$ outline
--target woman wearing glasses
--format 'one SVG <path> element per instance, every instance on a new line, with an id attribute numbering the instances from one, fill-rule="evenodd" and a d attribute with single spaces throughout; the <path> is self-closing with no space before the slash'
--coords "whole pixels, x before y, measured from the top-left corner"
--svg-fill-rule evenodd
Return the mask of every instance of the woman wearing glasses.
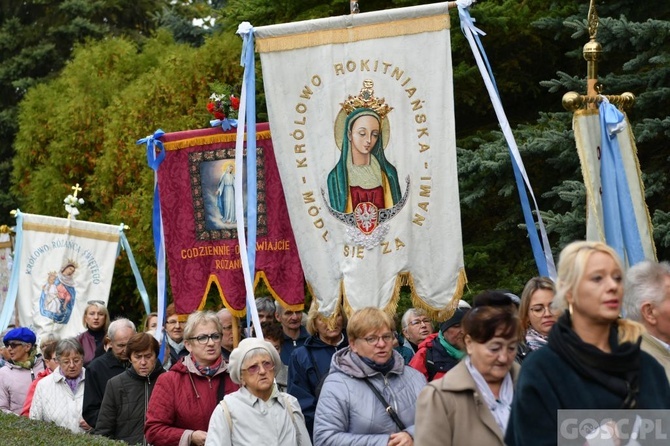
<path id="1" fill-rule="evenodd" d="M 446 374 L 443 378 L 433 381 L 422 391 L 417 403 L 416 444 L 422 446 L 477 445 L 485 446 L 504 445 L 503 438 L 507 426 L 514 393 L 514 385 L 520 366 L 514 362 L 516 354 L 519 335 L 519 322 L 514 305 L 510 297 L 498 292 L 485 292 L 488 299 L 492 298 L 488 305 L 476 306 L 464 316 L 461 323 L 467 356 Z"/>
<path id="2" fill-rule="evenodd" d="M 253 446 L 265 444 L 273 444 L 289 446 L 311 446 L 304 419 L 297 398 L 277 390 L 274 380 L 276 367 L 282 364 L 280 356 L 272 344 L 256 338 L 248 338 L 241 341 L 236 349 L 230 354 L 229 369 L 231 379 L 241 387 L 238 391 L 226 396 L 213 412 L 209 424 L 206 445 L 217 446 Z"/>
<path id="3" fill-rule="evenodd" d="M 347 327 L 349 347 L 338 351 L 333 357 L 329 374 L 322 387 L 315 414 L 314 441 L 315 446 L 374 444 L 393 446 L 404 446 L 413 445 L 416 399 L 427 381 L 421 373 L 405 365 L 402 356 L 393 349 L 394 335 L 394 323 L 392 318 L 380 309 L 369 307 L 355 312 L 349 320 Z"/>
<path id="4" fill-rule="evenodd" d="M 83 364 L 84 358 L 84 351 L 80 343 L 74 338 L 59 340 L 56 346 L 55 355 L 58 366 L 54 372 L 40 380 L 36 386 L 29 414 L 30 419 L 52 422 L 75 433 L 88 432 L 91 428 L 82 417 L 85 371 Z"/>
<path id="5" fill-rule="evenodd" d="M 563 312 L 550 332 L 547 347 L 530 354 L 523 365 L 515 394 L 509 426 L 505 439 L 508 445 L 534 445 L 556 444 L 557 436 L 567 430 L 559 429 L 558 418 L 560 409 L 670 409 L 670 388 L 663 367 L 640 348 L 640 337 L 643 329 L 640 324 L 620 318 L 623 296 L 623 267 L 616 252 L 604 243 L 579 241 L 567 245 L 560 254 L 556 297 L 553 304 Z M 617 440 L 603 431 L 612 428 L 605 423 L 593 431 L 601 445 L 604 438 Z M 632 438 L 630 427 L 635 425 L 635 419 L 627 419 L 625 424 L 617 423 L 626 430 L 627 438 Z M 572 438 L 581 444 L 590 444 L 586 439 Z M 620 444 L 616 441 L 607 444 Z"/>
<path id="6" fill-rule="evenodd" d="M 156 446 L 191 445 L 201 446 L 205 444 L 209 419 L 217 404 L 224 396 L 237 390 L 238 386 L 230 380 L 221 349 L 222 325 L 214 312 L 197 311 L 189 315 L 184 331 L 184 344 L 190 354 L 181 359 L 166 373 L 162 374 L 157 380 L 148 406 L 145 433 L 147 442 Z"/>
<path id="7" fill-rule="evenodd" d="M 530 352 L 546 345 L 550 329 L 555 323 L 557 318 L 555 309 L 551 307 L 555 294 L 555 287 L 553 281 L 546 277 L 534 277 L 529 280 L 525 286 L 521 296 L 521 303 L 519 309 L 519 318 L 522 326 L 525 331 L 524 339 L 520 342 L 517 356 L 517 360 L 520 364 Z"/>

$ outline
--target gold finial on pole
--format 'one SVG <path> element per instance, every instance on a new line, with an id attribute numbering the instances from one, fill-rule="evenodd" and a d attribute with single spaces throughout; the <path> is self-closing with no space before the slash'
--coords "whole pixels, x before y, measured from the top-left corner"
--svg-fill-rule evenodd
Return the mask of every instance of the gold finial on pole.
<path id="1" fill-rule="evenodd" d="M 68 219 L 76 219 L 76 216 L 79 214 L 78 205 L 84 204 L 84 200 L 77 197 L 78 193 L 83 190 L 77 182 L 76 185 L 70 188 L 74 191 L 74 195 L 69 195 L 65 198 L 64 203 L 65 209 L 68 214 Z"/>
<path id="2" fill-rule="evenodd" d="M 602 52 L 602 45 L 596 40 L 599 20 L 595 5 L 595 0 L 591 0 L 588 15 L 588 29 L 590 37 L 590 41 L 583 46 L 583 56 L 587 63 L 587 96 L 596 96 L 601 93 L 601 87 L 598 82 L 598 61 Z M 591 103 L 588 107 L 595 107 Z"/>
<path id="3" fill-rule="evenodd" d="M 71 188 L 74 192 L 73 197 L 77 198 L 78 192 L 79 192 L 83 190 L 80 186 L 79 183 L 76 183 L 76 185 L 71 187 Z"/>
<path id="4" fill-rule="evenodd" d="M 350 3 L 350 13 L 352 14 L 356 14 L 360 12 L 359 2 L 355 0 L 351 0 Z"/>
<path id="5" fill-rule="evenodd" d="M 618 95 L 602 95 L 603 91 L 603 86 L 598 81 L 598 63 L 602 49 L 601 44 L 596 40 L 599 23 L 599 19 L 595 5 L 595 0 L 590 0 L 587 22 L 590 41 L 583 46 L 583 56 L 587 63 L 587 95 L 582 95 L 576 92 L 568 92 L 563 97 L 562 104 L 566 110 L 574 112 L 580 109 L 597 109 L 601 101 L 601 97 L 607 98 L 609 102 L 624 110 L 630 109 L 633 105 L 635 101 L 635 97 L 632 93 L 628 92 Z"/>

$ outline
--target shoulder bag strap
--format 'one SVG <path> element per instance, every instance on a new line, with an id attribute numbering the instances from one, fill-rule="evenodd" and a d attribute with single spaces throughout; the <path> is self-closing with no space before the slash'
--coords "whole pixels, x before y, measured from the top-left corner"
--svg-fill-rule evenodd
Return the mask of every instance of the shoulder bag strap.
<path id="1" fill-rule="evenodd" d="M 228 424 L 231 437 L 232 438 L 233 425 L 232 420 L 229 409 L 227 404 L 224 400 L 220 400 L 220 404 L 222 408 Z"/>
<path id="2" fill-rule="evenodd" d="M 373 392 L 378 399 L 382 404 L 389 415 L 400 430 L 403 431 L 407 428 L 402 421 L 401 421 L 396 412 L 393 408 L 386 400 L 376 387 L 371 383 L 366 376 L 363 380 Z"/>

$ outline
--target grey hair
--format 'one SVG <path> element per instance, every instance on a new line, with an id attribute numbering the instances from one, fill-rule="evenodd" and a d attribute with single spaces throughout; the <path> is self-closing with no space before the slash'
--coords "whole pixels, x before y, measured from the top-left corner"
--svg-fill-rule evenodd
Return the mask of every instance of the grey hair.
<path id="1" fill-rule="evenodd" d="M 277 308 L 273 299 L 269 297 L 265 296 L 266 297 L 260 297 L 255 300 L 257 311 L 261 312 L 274 313 L 276 312 Z"/>
<path id="2" fill-rule="evenodd" d="M 406 329 L 409 323 L 409 320 L 414 316 L 427 316 L 428 314 L 426 311 L 420 308 L 409 308 L 403 315 L 401 321 L 402 330 Z"/>
<path id="3" fill-rule="evenodd" d="M 66 338 L 59 341 L 56 346 L 55 352 L 55 356 L 57 360 L 63 355 L 67 353 L 77 353 L 84 357 L 84 351 L 82 345 L 74 338 Z"/>
<path id="4" fill-rule="evenodd" d="M 187 340 L 192 337 L 197 327 L 198 326 L 204 324 L 211 323 L 215 324 L 218 333 L 222 333 L 223 331 L 222 325 L 216 313 L 212 311 L 196 311 L 189 315 L 183 332 L 184 334 L 184 339 Z"/>
<path id="5" fill-rule="evenodd" d="M 636 321 L 642 321 L 642 316 L 640 310 L 643 304 L 648 302 L 658 305 L 663 301 L 666 296 L 664 289 L 664 283 L 665 277 L 670 277 L 670 263 L 664 261 L 659 263 L 652 261 L 646 260 L 631 267 L 627 273 L 626 280 L 624 298 L 624 315 L 629 319 Z"/>
<path id="6" fill-rule="evenodd" d="M 114 340 L 116 333 L 120 330 L 124 328 L 130 328 L 134 333 L 136 330 L 135 324 L 127 318 L 119 318 L 110 323 L 108 330 L 108 336 L 110 340 Z"/>

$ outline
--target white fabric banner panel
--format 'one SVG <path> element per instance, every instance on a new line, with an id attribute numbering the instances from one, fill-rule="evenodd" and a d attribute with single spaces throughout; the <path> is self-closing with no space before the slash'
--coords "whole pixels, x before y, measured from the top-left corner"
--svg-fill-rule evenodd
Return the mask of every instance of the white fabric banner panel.
<path id="1" fill-rule="evenodd" d="M 435 318 L 443 318 L 454 309 L 465 284 L 457 175 L 449 17 L 445 3 L 256 28 L 256 46 L 261 55 L 265 91 L 277 162 L 306 279 L 322 313 L 331 316 L 341 301 L 348 311 L 372 305 L 394 313 L 401 285 L 410 285 L 414 305 L 428 309 Z"/>
<path id="2" fill-rule="evenodd" d="M 573 120 L 573 128 L 586 189 L 587 201 L 587 223 L 586 240 L 606 242 L 603 215 L 601 180 L 601 127 L 598 110 L 580 110 L 575 113 Z M 616 135 L 624 165 L 626 178 L 632 199 L 634 212 L 646 259 L 656 260 L 656 254 L 651 221 L 644 194 L 644 187 L 642 182 L 636 146 L 628 118 L 625 117 L 626 128 Z"/>
<path id="3" fill-rule="evenodd" d="M 0 311 L 4 307 L 9 287 L 9 283 L 12 260 L 12 244 L 9 232 L 0 232 Z"/>
<path id="4" fill-rule="evenodd" d="M 49 333 L 55 333 L 61 338 L 75 336 L 84 331 L 83 316 L 88 301 L 100 301 L 107 305 L 119 243 L 119 226 L 23 213 L 22 238 L 22 249 L 15 267 L 20 269 L 17 299 L 18 315 L 20 324 L 34 329 L 39 336 Z"/>

